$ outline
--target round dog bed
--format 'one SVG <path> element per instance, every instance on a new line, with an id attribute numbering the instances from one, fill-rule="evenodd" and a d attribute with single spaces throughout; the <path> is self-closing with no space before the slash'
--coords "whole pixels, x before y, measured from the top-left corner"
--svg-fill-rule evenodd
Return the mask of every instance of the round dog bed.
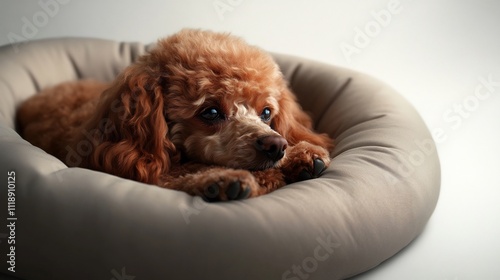
<path id="1" fill-rule="evenodd" d="M 248 200 L 223 203 L 208 203 L 184 193 L 160 188 L 81 168 L 69 168 L 55 158 L 23 140 L 16 131 L 15 109 L 21 102 L 41 89 L 64 81 L 80 79 L 112 80 L 117 73 L 147 50 L 147 46 L 136 43 L 123 43 L 94 39 L 72 38 L 34 41 L 18 45 L 8 45 L 0 48 L 0 170 L 4 179 L 1 185 L 2 207 L 6 209 L 6 193 L 15 192 L 14 212 L 0 211 L 0 220 L 15 223 L 15 229 L 8 232 L 8 236 L 14 236 L 15 245 L 1 242 L 2 259 L 6 257 L 5 252 L 14 252 L 15 272 L 9 269 L 12 263 L 3 266 L 2 272 L 26 279 L 332 279 L 343 279 L 370 269 L 397 253 L 420 234 L 437 204 L 440 182 L 440 167 L 434 143 L 426 127 L 416 111 L 392 89 L 372 78 L 353 71 L 285 55 L 273 54 L 304 109 L 312 114 L 317 131 L 329 133 L 337 141 L 331 165 L 320 178 L 289 185 L 268 195 Z"/>

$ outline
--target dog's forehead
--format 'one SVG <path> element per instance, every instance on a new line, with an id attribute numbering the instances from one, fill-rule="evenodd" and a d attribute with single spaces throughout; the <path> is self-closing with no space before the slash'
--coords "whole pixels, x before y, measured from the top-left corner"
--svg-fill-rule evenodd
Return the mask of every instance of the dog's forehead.
<path id="1" fill-rule="evenodd" d="M 251 95 L 223 93 L 221 94 L 220 92 L 215 94 L 211 93 L 202 94 L 196 99 L 191 104 L 197 107 L 205 105 L 230 104 L 242 104 L 247 107 L 259 107 L 256 105 L 262 104 L 266 104 L 272 107 L 278 107 L 278 100 L 276 95 L 270 93 L 266 94 L 259 92 Z"/>
<path id="2" fill-rule="evenodd" d="M 217 75 L 200 74 L 192 81 L 193 83 L 191 88 L 196 88 L 196 97 L 193 103 L 195 105 L 202 105 L 206 100 L 213 99 L 226 99 L 232 102 L 239 100 L 255 103 L 260 100 L 272 97 L 277 100 L 281 94 L 279 79 L 272 79 L 267 76 L 263 76 L 255 72 L 254 74 L 242 75 L 233 75 L 229 74 Z M 241 70 L 251 72 L 254 70 Z"/>

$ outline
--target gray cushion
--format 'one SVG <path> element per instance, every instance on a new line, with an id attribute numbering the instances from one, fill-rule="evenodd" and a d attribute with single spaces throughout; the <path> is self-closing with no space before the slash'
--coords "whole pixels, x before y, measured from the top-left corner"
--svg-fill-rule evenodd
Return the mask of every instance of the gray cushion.
<path id="1" fill-rule="evenodd" d="M 337 140 L 332 163 L 321 178 L 289 185 L 268 195 L 243 201 L 210 204 L 184 193 L 160 188 L 81 168 L 68 168 L 63 163 L 23 140 L 15 130 L 15 109 L 21 102 L 41 89 L 64 81 L 89 78 L 110 81 L 122 69 L 146 51 L 146 46 L 136 43 L 121 43 L 94 39 L 71 38 L 33 41 L 20 46 L 18 51 L 10 46 L 0 47 L 0 172 L 4 182 L 0 183 L 4 206 L 7 189 L 7 171 L 14 170 L 16 178 L 16 276 L 29 279 L 118 279 L 127 275 L 142 279 L 292 279 L 341 279 L 366 271 L 394 255 L 421 233 L 435 207 L 439 195 L 440 167 L 434 143 L 424 123 L 412 106 L 391 88 L 364 74 L 299 58 L 278 54 L 273 54 L 305 110 L 312 114 L 317 130 L 328 133 Z M 8 245 L 3 241 L 0 245 L 3 259 Z M 0 211 L 0 220 L 6 222 L 6 211 Z M 1 272 L 8 273 L 4 264 Z"/>

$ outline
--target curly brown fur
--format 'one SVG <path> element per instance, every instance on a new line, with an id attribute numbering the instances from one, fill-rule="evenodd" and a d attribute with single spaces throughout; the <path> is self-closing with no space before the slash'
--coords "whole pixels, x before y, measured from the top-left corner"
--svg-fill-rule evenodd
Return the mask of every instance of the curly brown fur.
<path id="1" fill-rule="evenodd" d="M 301 109 L 271 57 L 257 47 L 248 45 L 240 39 L 230 35 L 197 30 L 184 30 L 158 42 L 155 48 L 126 69 L 110 84 L 87 81 L 66 83 L 45 90 L 25 102 L 18 110 L 18 120 L 24 137 L 33 144 L 56 156 L 70 166 L 80 166 L 143 182 L 202 196 L 209 200 L 229 200 L 262 195 L 295 181 L 317 177 L 330 164 L 329 151 L 334 146 L 328 135 L 313 133 L 310 118 Z"/>

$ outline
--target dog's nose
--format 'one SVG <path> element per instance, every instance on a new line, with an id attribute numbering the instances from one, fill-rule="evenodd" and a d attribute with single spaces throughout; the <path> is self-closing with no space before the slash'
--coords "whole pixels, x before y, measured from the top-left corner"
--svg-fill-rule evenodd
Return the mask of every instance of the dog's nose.
<path id="1" fill-rule="evenodd" d="M 280 136 L 271 135 L 273 136 L 265 136 L 257 139 L 256 144 L 257 150 L 261 151 L 261 152 L 265 153 L 268 158 L 274 161 L 280 160 L 284 155 L 288 144 L 286 139 Z"/>

